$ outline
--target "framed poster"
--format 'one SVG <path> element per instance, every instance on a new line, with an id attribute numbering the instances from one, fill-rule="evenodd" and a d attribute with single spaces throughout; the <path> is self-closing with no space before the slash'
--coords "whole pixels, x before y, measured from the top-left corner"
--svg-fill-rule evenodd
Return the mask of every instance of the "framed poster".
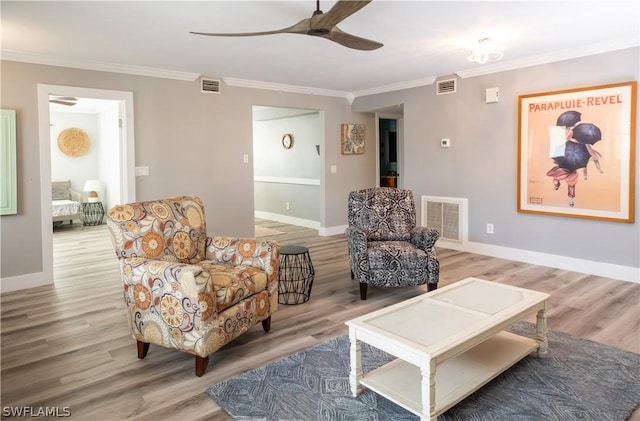
<path id="1" fill-rule="evenodd" d="M 365 128 L 364 124 L 341 124 L 341 154 L 364 154 L 365 136 Z"/>
<path id="2" fill-rule="evenodd" d="M 622 83 L 525 95 L 519 95 L 517 209 L 521 212 L 633 223 L 634 217 L 635 136 L 637 82 Z"/>

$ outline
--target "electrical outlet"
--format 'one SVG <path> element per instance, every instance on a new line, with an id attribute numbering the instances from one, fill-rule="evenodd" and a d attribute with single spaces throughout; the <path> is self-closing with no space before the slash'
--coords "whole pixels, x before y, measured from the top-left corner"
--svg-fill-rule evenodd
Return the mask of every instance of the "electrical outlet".
<path id="1" fill-rule="evenodd" d="M 285 202 L 285 209 L 288 210 L 290 209 L 290 204 L 289 202 Z"/>
<path id="2" fill-rule="evenodd" d="M 486 227 L 486 232 L 489 234 L 494 234 L 494 225 L 492 224 L 487 224 Z"/>

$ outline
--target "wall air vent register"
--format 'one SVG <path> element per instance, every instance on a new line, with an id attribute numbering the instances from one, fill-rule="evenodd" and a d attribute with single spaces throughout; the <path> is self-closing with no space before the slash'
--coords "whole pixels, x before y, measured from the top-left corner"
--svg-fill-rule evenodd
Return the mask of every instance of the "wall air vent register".
<path id="1" fill-rule="evenodd" d="M 220 92 L 220 84 L 221 86 L 220 80 L 213 79 L 201 78 L 201 92 L 204 93 L 214 93 L 219 94 Z"/>
<path id="2" fill-rule="evenodd" d="M 461 243 L 465 243 L 468 238 L 468 222 L 467 205 L 468 199 L 462 198 L 436 197 L 430 196 L 422 196 L 422 206 L 421 225 L 428 228 L 436 229 L 440 233 L 440 237 L 438 241 Z"/>
<path id="3" fill-rule="evenodd" d="M 449 94 L 457 92 L 456 91 L 456 79 L 450 79 L 446 80 L 442 80 L 437 82 L 436 85 L 436 91 L 437 95 Z"/>

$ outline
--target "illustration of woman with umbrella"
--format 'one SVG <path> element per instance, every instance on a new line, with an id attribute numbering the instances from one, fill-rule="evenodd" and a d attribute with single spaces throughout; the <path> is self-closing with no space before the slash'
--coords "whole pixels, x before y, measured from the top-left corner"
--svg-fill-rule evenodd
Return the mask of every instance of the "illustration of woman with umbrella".
<path id="1" fill-rule="evenodd" d="M 591 146 L 601 139 L 601 133 L 598 127 L 590 123 L 580 123 L 581 115 L 578 111 L 568 111 L 561 114 L 557 120 L 557 126 L 563 126 L 566 130 L 566 141 L 563 156 L 556 156 L 552 158 L 556 165 L 547 172 L 547 175 L 553 177 L 553 185 L 555 190 L 559 189 L 561 181 L 566 181 L 568 188 L 568 201 L 570 206 L 574 207 L 575 189 L 578 178 L 577 169 L 583 168 L 585 181 L 587 178 L 587 165 L 589 160 L 593 157 L 596 164 L 596 168 L 602 173 L 599 163 L 599 159 L 602 155 L 591 147 Z"/>

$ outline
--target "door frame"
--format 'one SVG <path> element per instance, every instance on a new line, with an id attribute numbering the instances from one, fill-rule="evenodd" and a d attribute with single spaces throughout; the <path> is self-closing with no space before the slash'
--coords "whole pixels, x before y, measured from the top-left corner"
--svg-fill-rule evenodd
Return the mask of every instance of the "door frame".
<path id="1" fill-rule="evenodd" d="M 42 272 L 39 285 L 51 284 L 55 282 L 53 274 L 53 243 L 51 197 L 51 144 L 49 99 L 51 95 L 58 96 L 68 96 L 117 101 L 119 105 L 119 112 L 121 121 L 119 166 L 121 177 L 121 192 L 123 203 L 135 201 L 135 152 L 133 92 L 42 84 L 38 84 L 38 116 L 39 126 L 41 195 L 42 261 Z"/>

